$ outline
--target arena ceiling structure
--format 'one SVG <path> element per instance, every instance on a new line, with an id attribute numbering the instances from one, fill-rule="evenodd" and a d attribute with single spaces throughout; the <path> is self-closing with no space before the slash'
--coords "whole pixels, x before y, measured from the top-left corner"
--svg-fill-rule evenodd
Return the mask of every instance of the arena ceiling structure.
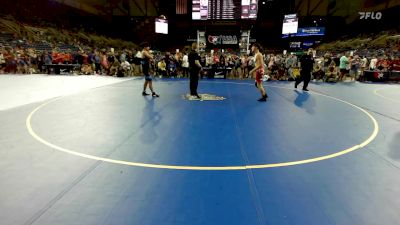
<path id="1" fill-rule="evenodd" d="M 54 0 L 60 3 L 85 11 L 89 13 L 101 16 L 128 16 L 137 17 L 156 16 L 160 15 L 161 6 L 160 3 L 162 1 L 154 0 Z"/>
<path id="2" fill-rule="evenodd" d="M 351 23 L 355 21 L 360 17 L 359 12 L 377 12 L 389 10 L 400 6 L 400 1 L 398 0 L 338 0 L 296 0 L 296 11 L 299 15 L 304 16 L 326 16 L 341 17 L 345 19 L 347 24 Z"/>
<path id="3" fill-rule="evenodd" d="M 357 33 L 361 31 L 374 32 L 380 29 L 391 29 L 399 26 L 397 12 L 400 7 L 400 0 L 272 0 L 258 0 L 258 9 L 257 20 L 251 21 L 240 20 L 234 21 L 214 21 L 210 20 L 206 22 L 192 20 L 192 0 L 38 0 L 34 1 L 26 0 L 18 0 L 15 4 L 7 0 L 0 9 L 3 14 L 14 14 L 13 16 L 23 21 L 32 18 L 43 18 L 58 25 L 80 26 L 80 23 L 85 23 L 88 31 L 137 42 L 145 40 L 174 45 L 182 45 L 188 39 L 192 39 L 197 29 L 230 29 L 230 27 L 237 26 L 241 29 L 251 29 L 255 39 L 265 45 L 278 46 L 280 42 L 284 15 L 296 13 L 299 17 L 299 25 L 306 27 L 314 26 L 313 20 L 324 21 L 323 25 L 326 29 L 326 37 L 337 38 L 349 33 Z M 161 15 L 168 17 L 169 31 L 168 35 L 155 35 L 154 20 Z M 383 16 L 380 21 L 364 20 L 359 19 L 359 12 L 382 12 Z"/>
<path id="4" fill-rule="evenodd" d="M 108 33 L 112 34 L 113 36 L 136 42 L 140 42 L 144 40 L 154 42 L 161 38 L 163 43 L 167 37 L 153 34 L 155 33 L 154 20 L 161 15 L 170 15 L 174 18 L 175 8 L 175 0 L 171 1 L 149 0 L 51 0 L 58 3 L 96 16 L 105 21 L 104 23 Z M 170 29 L 174 29 L 174 27 L 170 25 Z"/>
<path id="5" fill-rule="evenodd" d="M 355 36 L 364 33 L 377 33 L 388 30 L 395 30 L 400 28 L 398 20 L 398 12 L 400 12 L 400 0 L 353 0 L 349 1 L 345 0 L 295 0 L 295 12 L 301 17 L 303 22 L 308 22 L 308 25 L 313 25 L 312 23 L 320 19 L 325 22 L 324 26 L 326 29 L 326 38 L 330 41 L 334 40 L 343 36 Z M 361 17 L 363 13 L 368 13 L 369 17 L 365 18 Z M 375 16 L 379 14 L 378 18 Z"/>

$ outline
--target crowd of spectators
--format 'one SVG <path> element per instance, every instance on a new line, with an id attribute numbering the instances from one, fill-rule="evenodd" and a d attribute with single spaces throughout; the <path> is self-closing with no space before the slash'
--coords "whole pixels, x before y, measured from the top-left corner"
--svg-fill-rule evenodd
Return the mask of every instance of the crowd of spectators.
<path id="1" fill-rule="evenodd" d="M 111 47 L 99 49 L 94 46 L 84 45 L 78 42 L 74 44 L 50 43 L 44 41 L 40 44 L 32 45 L 22 38 L 16 38 L 11 45 L 6 43 L 0 34 L 0 74 L 16 74 L 55 73 L 55 68 L 48 65 L 71 65 L 70 67 L 66 66 L 59 72 L 63 73 L 89 75 L 129 76 L 142 75 L 141 65 L 142 57 L 140 49 L 136 48 L 129 49 L 125 48 L 115 49 Z M 343 81 L 347 76 L 352 80 L 364 81 L 364 71 L 392 72 L 399 71 L 399 60 L 400 52 L 398 48 L 378 49 L 366 49 L 337 52 L 327 52 L 317 51 L 314 55 L 315 63 L 313 72 L 313 79 L 329 82 Z M 230 52 L 216 51 L 214 52 L 202 52 L 200 62 L 205 69 L 204 77 L 218 69 L 224 69 L 226 77 L 241 79 L 252 78 L 249 73 L 254 65 L 254 60 L 252 55 Z M 155 59 L 150 63 L 153 74 L 165 77 L 188 77 L 189 66 L 188 59 L 188 49 L 184 48 L 173 53 L 154 51 Z M 299 59 L 302 53 L 270 54 L 267 49 L 264 54 L 266 73 L 270 80 L 295 80 L 300 74 Z"/>
<path id="2" fill-rule="evenodd" d="M 18 46 L 14 48 L 0 46 L 0 73 L 28 74 L 41 73 L 54 73 L 53 68 L 47 65 L 62 64 L 77 66 L 60 72 L 89 75 L 97 74 L 115 76 L 128 76 L 141 75 L 141 51 L 137 49 L 125 49 L 115 50 L 111 48 L 105 49 L 77 48 L 73 50 L 69 49 L 62 51 L 58 49 L 39 51 L 35 49 Z M 377 51 L 373 52 L 369 51 L 358 51 L 344 52 L 340 54 L 326 52 L 314 56 L 315 62 L 313 74 L 313 79 L 331 82 L 342 81 L 347 75 L 353 80 L 364 80 L 363 75 L 366 70 L 389 72 L 394 71 L 400 71 L 399 52 Z M 251 78 L 250 72 L 254 65 L 254 60 L 251 55 L 230 53 L 201 53 L 201 64 L 210 71 L 216 67 L 226 69 L 227 77 L 240 79 Z M 187 77 L 189 68 L 188 61 L 188 53 L 186 49 L 172 54 L 168 52 L 154 52 L 155 58 L 152 64 L 153 73 L 166 77 Z M 266 73 L 272 80 L 293 80 L 300 75 L 299 56 L 295 54 L 264 54 Z"/>
<path id="3" fill-rule="evenodd" d="M 0 73 L 23 74 L 46 73 L 54 73 L 54 67 L 50 67 L 49 65 L 75 65 L 75 67 L 71 67 L 64 72 L 69 73 L 89 75 L 98 74 L 121 76 L 133 76 L 135 73 L 139 75 L 140 71 L 135 65 L 141 62 L 134 57 L 137 50 L 132 49 L 132 50 L 125 49 L 118 51 L 113 51 L 111 47 L 109 50 L 88 49 L 86 50 L 81 49 L 74 51 L 69 50 L 65 51 L 60 51 L 56 49 L 49 51 L 48 50 L 40 51 L 31 48 L 27 49 L 20 47 L 14 48 L 4 47 L 0 47 Z"/>
<path id="4" fill-rule="evenodd" d="M 75 31 L 53 26 L 45 27 L 22 23 L 10 16 L 0 16 L 0 73 L 17 74 L 56 73 L 91 74 L 119 75 L 124 74 L 129 75 L 133 74 L 135 66 L 131 66 L 134 62 L 133 54 L 136 54 L 136 45 L 131 42 L 102 36 L 92 33 L 87 33 L 83 31 Z M 116 51 L 108 46 L 112 46 L 120 50 Z"/>
<path id="5" fill-rule="evenodd" d="M 28 26 L 8 17 L 0 19 L 0 28 L 13 31 L 19 30 L 19 32 L 5 34 L 4 32 L 0 32 L 0 74 L 11 74 L 60 73 L 88 75 L 130 76 L 142 75 L 141 65 L 142 61 L 142 54 L 137 45 L 119 40 L 112 40 L 105 37 L 60 29 Z M 399 37 L 393 33 L 384 34 L 376 36 L 369 36 L 335 42 L 334 45 L 326 42 L 314 55 L 315 62 L 313 72 L 313 79 L 329 82 L 343 81 L 347 76 L 352 80 L 364 81 L 364 71 L 387 72 L 394 72 L 399 71 Z M 254 59 L 252 55 L 229 51 L 215 50 L 211 52 L 201 52 L 201 63 L 204 69 L 203 76 L 208 76 L 218 71 L 224 71 L 226 77 L 240 79 L 252 79 L 250 72 L 254 65 Z M 265 71 L 270 80 L 293 80 L 300 76 L 300 69 L 299 60 L 302 53 L 294 53 L 283 54 L 266 50 L 264 52 Z M 189 48 L 183 48 L 179 51 L 173 52 L 153 52 L 155 57 L 151 64 L 152 73 L 164 77 L 188 77 L 189 66 L 188 59 Z M 391 44 L 390 48 L 373 48 L 365 43 L 386 43 L 390 40 Z M 332 47 L 339 46 L 349 47 L 356 44 L 355 49 L 332 51 Z M 65 65 L 58 69 L 53 65 Z"/>
<path id="6" fill-rule="evenodd" d="M 314 56 L 315 63 L 312 73 L 313 79 L 328 82 L 335 82 L 342 81 L 347 77 L 354 81 L 355 80 L 364 81 L 364 71 L 387 72 L 396 72 L 400 71 L 399 51 L 392 51 L 391 49 L 373 51 L 372 50 L 346 51 L 341 53 L 321 52 Z M 225 53 L 203 53 L 201 56 L 201 64 L 209 73 L 218 68 L 226 68 L 226 77 L 242 79 L 252 78 L 249 73 L 252 69 L 254 65 L 254 60 L 253 56 L 245 54 Z M 264 54 L 266 73 L 270 80 L 295 80 L 300 74 L 301 67 L 299 61 L 301 55 L 291 54 Z M 183 76 L 187 76 L 187 52 L 178 52 L 172 55 L 168 52 L 164 54 L 157 54 L 154 66 L 157 74 L 168 77 Z"/>
<path id="7" fill-rule="evenodd" d="M 400 71 L 399 52 L 391 49 L 385 49 L 387 50 L 364 51 L 345 51 L 340 53 L 322 52 L 315 54 L 314 59 L 315 62 L 312 74 L 313 79 L 328 82 L 335 82 L 342 81 L 347 77 L 354 81 L 356 80 L 363 81 L 365 80 L 365 71 L 384 72 L 396 72 Z M 299 56 L 292 54 L 285 55 L 281 54 L 275 55 L 271 54 L 265 56 L 265 64 L 267 69 L 267 73 L 271 78 L 273 80 L 293 80 L 300 75 L 300 71 Z"/>

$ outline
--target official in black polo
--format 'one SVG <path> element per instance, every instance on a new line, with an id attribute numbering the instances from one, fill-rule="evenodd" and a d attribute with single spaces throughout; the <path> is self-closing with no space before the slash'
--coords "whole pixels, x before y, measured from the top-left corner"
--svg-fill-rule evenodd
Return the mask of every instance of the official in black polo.
<path id="1" fill-rule="evenodd" d="M 200 56 L 197 52 L 197 49 L 198 47 L 196 42 L 195 41 L 192 45 L 192 49 L 188 56 L 189 63 L 190 83 L 190 95 L 200 98 L 200 97 L 197 92 L 198 83 L 199 79 L 199 74 L 202 69 L 202 67 L 200 63 Z"/>
<path id="2" fill-rule="evenodd" d="M 300 58 L 300 67 L 301 65 L 300 77 L 296 79 L 295 85 L 295 89 L 301 82 L 304 82 L 303 89 L 304 91 L 308 91 L 307 87 L 311 79 L 311 73 L 313 69 L 314 61 L 312 54 L 313 50 L 311 49 L 309 49 L 307 53 Z"/>

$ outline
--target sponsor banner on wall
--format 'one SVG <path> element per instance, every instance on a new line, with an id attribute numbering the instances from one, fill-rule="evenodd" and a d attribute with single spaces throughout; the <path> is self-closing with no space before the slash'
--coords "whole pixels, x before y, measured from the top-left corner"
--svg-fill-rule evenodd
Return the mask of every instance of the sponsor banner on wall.
<path id="1" fill-rule="evenodd" d="M 298 28 L 297 33 L 293 34 L 291 34 L 292 37 L 297 36 L 297 37 L 312 36 L 324 36 L 325 34 L 325 27 L 306 27 L 302 28 Z M 290 36 L 288 34 L 284 34 L 283 33 L 282 38 L 286 38 Z"/>
<path id="2" fill-rule="evenodd" d="M 325 33 L 325 27 L 306 27 L 304 28 L 299 28 L 297 33 L 296 36 L 323 36 Z"/>

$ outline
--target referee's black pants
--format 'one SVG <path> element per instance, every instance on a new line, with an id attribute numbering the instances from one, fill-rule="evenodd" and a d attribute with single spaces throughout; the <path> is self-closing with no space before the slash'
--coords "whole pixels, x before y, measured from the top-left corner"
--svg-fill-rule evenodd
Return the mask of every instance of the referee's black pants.
<path id="1" fill-rule="evenodd" d="M 300 77 L 296 79 L 296 83 L 295 87 L 296 86 L 302 82 L 304 82 L 303 89 L 307 89 L 309 83 L 311 79 L 311 71 L 301 70 L 300 75 Z"/>
<path id="2" fill-rule="evenodd" d="M 199 71 L 197 70 L 190 70 L 190 94 L 196 96 L 198 95 L 197 91 L 199 78 Z"/>

